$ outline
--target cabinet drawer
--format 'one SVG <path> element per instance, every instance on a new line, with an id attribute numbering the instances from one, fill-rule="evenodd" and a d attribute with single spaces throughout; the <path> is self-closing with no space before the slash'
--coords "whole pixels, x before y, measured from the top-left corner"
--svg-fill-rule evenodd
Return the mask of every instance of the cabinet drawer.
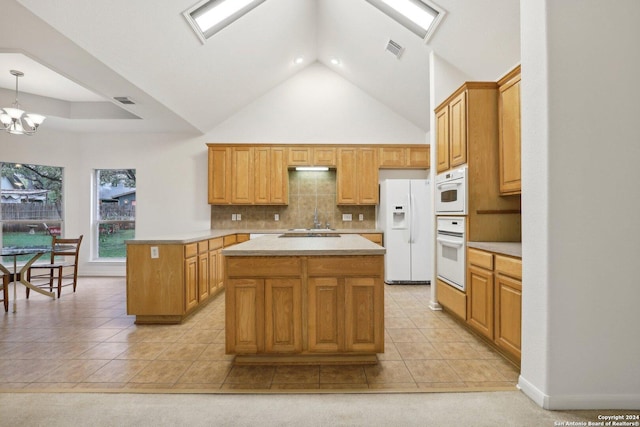
<path id="1" fill-rule="evenodd" d="M 237 243 L 237 235 L 233 234 L 233 235 L 224 236 L 223 241 L 225 247 L 228 246 L 232 245 L 236 243 Z"/>
<path id="2" fill-rule="evenodd" d="M 437 294 L 438 302 L 463 320 L 466 320 L 467 311 L 466 302 L 466 295 L 460 291 L 454 288 L 439 279 L 437 281 Z"/>
<path id="3" fill-rule="evenodd" d="M 198 251 L 197 243 L 191 243 L 193 244 L 188 244 L 184 246 L 184 254 L 185 258 L 189 258 L 197 255 Z"/>
<path id="4" fill-rule="evenodd" d="M 469 248 L 468 251 L 468 262 L 469 264 L 484 268 L 489 270 L 493 270 L 493 254 L 491 253 Z"/>
<path id="5" fill-rule="evenodd" d="M 521 259 L 513 258 L 508 257 L 500 255 L 496 255 L 495 260 L 496 265 L 495 270 L 500 273 L 517 279 L 522 279 L 522 263 Z"/>
<path id="6" fill-rule="evenodd" d="M 211 239 L 209 241 L 209 250 L 213 250 L 221 248 L 223 245 L 223 238 L 219 237 L 221 238 Z"/>
<path id="7" fill-rule="evenodd" d="M 206 240 L 197 243 L 198 253 L 200 254 L 208 252 L 209 249 L 208 240 Z"/>
<path id="8" fill-rule="evenodd" d="M 226 261 L 227 273 L 229 277 L 277 277 L 293 276 L 297 277 L 301 275 L 301 267 L 300 258 L 296 257 L 225 257 Z"/>
<path id="9" fill-rule="evenodd" d="M 342 276 L 369 276 L 382 277 L 383 273 L 383 256 L 352 257 L 345 256 L 343 257 L 309 257 L 307 267 L 309 276 L 324 276 L 328 275 L 335 276 L 337 271 Z"/>

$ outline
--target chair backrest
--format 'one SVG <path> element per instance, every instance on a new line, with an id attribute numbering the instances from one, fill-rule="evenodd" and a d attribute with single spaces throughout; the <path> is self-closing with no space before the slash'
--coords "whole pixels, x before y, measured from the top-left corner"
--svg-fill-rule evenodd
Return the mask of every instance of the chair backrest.
<path id="1" fill-rule="evenodd" d="M 83 235 L 81 235 L 77 238 L 60 238 L 54 234 L 52 237 L 52 242 L 51 263 L 55 262 L 55 258 L 59 256 L 74 256 L 74 262 L 77 262 L 77 260 Z"/>

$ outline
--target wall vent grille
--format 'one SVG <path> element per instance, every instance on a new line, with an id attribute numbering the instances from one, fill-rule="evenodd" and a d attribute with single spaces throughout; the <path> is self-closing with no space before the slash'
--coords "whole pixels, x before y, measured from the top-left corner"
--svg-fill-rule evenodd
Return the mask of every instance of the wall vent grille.
<path id="1" fill-rule="evenodd" d="M 394 55 L 399 59 L 405 49 L 401 45 L 394 41 L 390 39 L 387 44 L 386 49 L 388 51 Z"/>
<path id="2" fill-rule="evenodd" d="M 135 105 L 135 102 L 128 97 L 124 96 L 122 97 L 114 97 L 113 99 L 123 104 L 130 105 Z"/>

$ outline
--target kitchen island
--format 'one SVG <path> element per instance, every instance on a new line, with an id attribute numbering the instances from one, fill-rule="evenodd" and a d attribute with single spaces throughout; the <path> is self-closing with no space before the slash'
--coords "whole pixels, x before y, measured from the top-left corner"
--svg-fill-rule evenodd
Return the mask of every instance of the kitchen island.
<path id="1" fill-rule="evenodd" d="M 384 352 L 384 248 L 358 235 L 298 232 L 264 236 L 222 250 L 225 259 L 226 353 L 236 355 L 235 364 L 278 364 L 377 363 L 376 353 Z"/>

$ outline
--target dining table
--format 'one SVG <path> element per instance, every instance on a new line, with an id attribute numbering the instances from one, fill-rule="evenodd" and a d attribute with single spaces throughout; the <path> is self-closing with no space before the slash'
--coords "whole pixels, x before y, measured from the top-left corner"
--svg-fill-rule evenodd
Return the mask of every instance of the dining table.
<path id="1" fill-rule="evenodd" d="M 55 293 L 47 291 L 35 286 L 28 281 L 26 277 L 29 269 L 43 254 L 52 252 L 51 246 L 43 247 L 2 247 L 0 255 L 0 271 L 12 278 L 13 286 L 13 312 L 16 313 L 17 289 L 17 284 L 20 283 L 26 287 L 36 292 L 55 299 Z M 20 270 L 18 271 L 17 257 L 30 254 L 31 257 L 25 264 L 20 266 Z M 13 261 L 9 268 L 2 263 L 4 257 L 12 257 Z"/>

